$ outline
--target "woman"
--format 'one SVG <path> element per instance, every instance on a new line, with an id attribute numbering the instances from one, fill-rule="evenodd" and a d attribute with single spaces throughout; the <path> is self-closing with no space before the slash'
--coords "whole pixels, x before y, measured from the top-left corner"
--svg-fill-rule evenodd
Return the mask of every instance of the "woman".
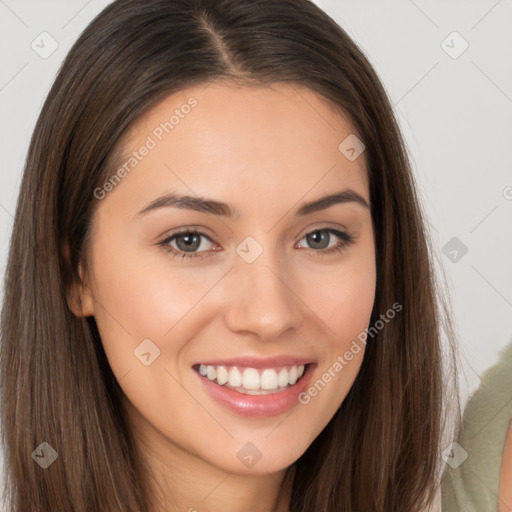
<path id="1" fill-rule="evenodd" d="M 440 309 L 426 232 L 404 144 L 384 89 L 364 55 L 337 24 L 310 1 L 119 0 L 108 6 L 85 30 L 66 57 L 36 124 L 21 186 L 6 277 L 1 346 L 2 421 L 9 510 L 140 511 L 182 510 L 323 511 L 420 511 L 432 504 L 439 480 L 444 416 L 441 332 L 444 317 Z"/>

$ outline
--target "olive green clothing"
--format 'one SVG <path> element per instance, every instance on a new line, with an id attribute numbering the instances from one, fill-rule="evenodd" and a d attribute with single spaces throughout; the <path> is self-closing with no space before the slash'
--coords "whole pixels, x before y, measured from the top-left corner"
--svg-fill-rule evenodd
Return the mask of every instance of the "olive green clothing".
<path id="1" fill-rule="evenodd" d="M 451 454 L 455 461 L 448 458 L 442 481 L 442 512 L 499 512 L 499 487 L 501 471 L 501 464 L 508 428 L 512 418 L 512 343 L 501 352 L 499 362 L 484 374 L 480 387 L 471 397 L 465 409 L 462 428 L 456 441 L 467 453 L 467 458 L 457 467 L 452 467 L 465 457 L 465 453 L 456 446 Z"/>

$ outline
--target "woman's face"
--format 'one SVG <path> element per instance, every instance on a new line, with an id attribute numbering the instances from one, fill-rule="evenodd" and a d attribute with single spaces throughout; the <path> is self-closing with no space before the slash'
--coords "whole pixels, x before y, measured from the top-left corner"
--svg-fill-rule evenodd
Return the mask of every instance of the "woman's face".
<path id="1" fill-rule="evenodd" d="M 365 345 L 353 342 L 369 323 L 374 300 L 376 275 L 373 232 L 364 152 L 359 156 L 351 125 L 311 90 L 283 84 L 254 88 L 212 83 L 207 87 L 195 87 L 171 95 L 138 120 L 123 141 L 122 156 L 109 181 L 97 188 L 98 208 L 94 216 L 82 296 L 82 314 L 94 315 L 111 368 L 126 396 L 130 421 L 159 460 L 195 461 L 239 474 L 262 474 L 282 470 L 299 458 L 334 415 L 353 383 L 362 362 Z M 339 193 L 337 201 L 319 199 Z M 171 196 L 191 196 L 186 200 L 171 200 Z"/>

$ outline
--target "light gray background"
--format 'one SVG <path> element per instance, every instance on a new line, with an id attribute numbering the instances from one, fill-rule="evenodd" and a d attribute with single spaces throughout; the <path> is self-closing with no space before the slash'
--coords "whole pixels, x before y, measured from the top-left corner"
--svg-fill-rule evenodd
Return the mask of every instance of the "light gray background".
<path id="1" fill-rule="evenodd" d="M 374 66 L 389 94 L 408 144 L 424 206 L 428 213 L 437 258 L 447 277 L 459 339 L 462 364 L 461 389 L 463 404 L 479 384 L 482 374 L 497 361 L 499 351 L 512 340 L 512 181 L 511 162 L 512 58 L 511 1 L 420 1 L 316 0 L 317 4 L 332 16 L 358 44 Z M 80 32 L 109 1 L 104 0 L 0 0 L 0 53 L 1 57 L 0 96 L 1 185 L 0 190 L 0 270 L 2 282 L 19 185 L 29 140 L 40 109 L 63 59 Z M 34 40 L 42 50 L 51 48 L 48 36 L 39 35 L 46 30 L 57 42 L 59 48 L 45 59 L 30 47 Z M 468 248 L 465 256 L 456 246 L 445 245 L 454 237 Z M 465 44 L 470 46 L 458 56 Z"/>

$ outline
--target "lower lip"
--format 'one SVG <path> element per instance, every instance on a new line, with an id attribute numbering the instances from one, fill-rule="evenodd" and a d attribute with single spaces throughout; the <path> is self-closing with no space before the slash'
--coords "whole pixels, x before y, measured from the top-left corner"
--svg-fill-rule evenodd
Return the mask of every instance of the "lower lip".
<path id="1" fill-rule="evenodd" d="M 299 404 L 298 395 L 306 390 L 309 384 L 314 368 L 316 364 L 311 363 L 307 367 L 305 372 L 298 382 L 294 386 L 289 386 L 286 390 L 270 394 L 262 395 L 250 395 L 238 392 L 217 384 L 202 376 L 197 371 L 193 370 L 201 381 L 207 393 L 217 402 L 231 411 L 244 416 L 257 416 L 264 417 L 273 416 L 284 413 L 293 407 Z"/>

